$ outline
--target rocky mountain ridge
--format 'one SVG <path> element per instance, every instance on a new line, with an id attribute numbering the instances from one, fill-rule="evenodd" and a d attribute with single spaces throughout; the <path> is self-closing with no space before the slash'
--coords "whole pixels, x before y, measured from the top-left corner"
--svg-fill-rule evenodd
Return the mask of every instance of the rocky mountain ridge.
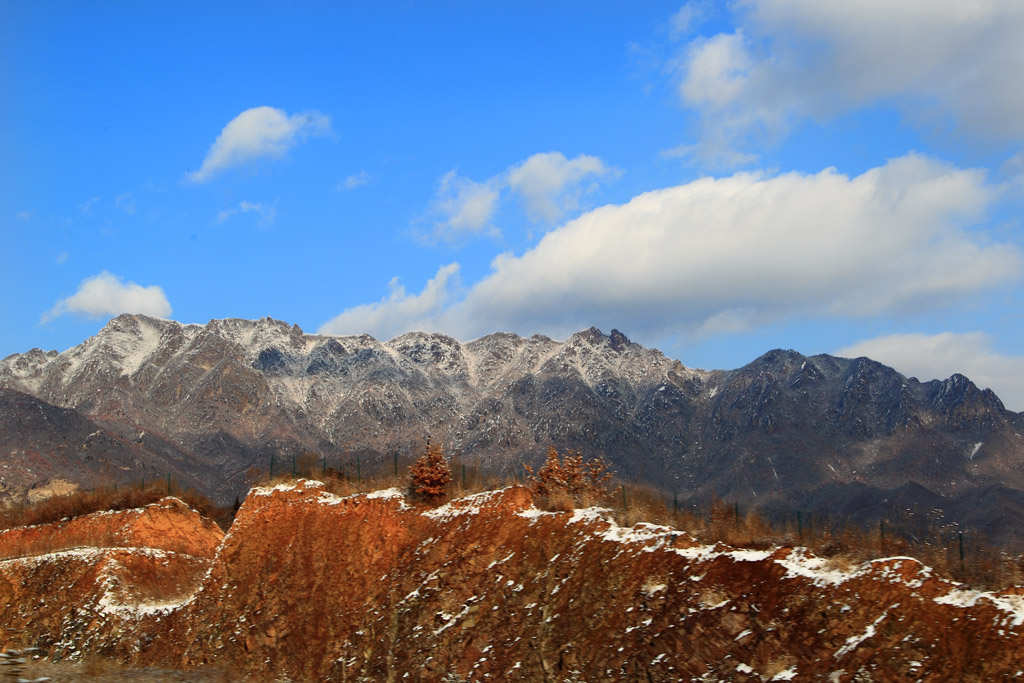
<path id="1" fill-rule="evenodd" d="M 152 475 L 170 471 L 226 503 L 245 490 L 244 472 L 255 464 L 267 471 L 274 457 L 280 468 L 302 452 L 318 453 L 325 465 L 351 471 L 357 457 L 365 472 L 398 456 L 407 463 L 431 437 L 463 462 L 508 475 L 519 473 L 523 462 L 537 462 L 549 445 L 605 457 L 622 477 L 650 484 L 685 501 L 716 495 L 745 504 L 869 518 L 936 503 L 959 521 L 997 536 L 1017 529 L 1006 521 L 1024 521 L 1024 416 L 1006 410 L 997 396 L 960 375 L 922 383 L 866 358 L 848 359 L 775 350 L 734 371 L 698 370 L 634 343 L 617 331 L 584 330 L 564 341 L 497 333 L 464 344 L 441 334 L 408 333 L 384 343 L 365 335 L 340 337 L 305 334 L 296 326 L 273 320 L 217 320 L 193 326 L 133 314 L 112 319 L 97 335 L 62 353 L 34 350 L 0 360 L 0 387 L 79 415 L 124 448 L 111 450 L 114 476 L 129 481 L 149 466 Z M 20 438 L 21 444 L 59 440 L 63 428 L 50 424 Z M 77 454 L 41 452 L 59 462 L 49 469 L 71 468 Z M 23 415 L 13 408 L 5 423 L 23 423 Z M 982 504 L 993 498 L 1001 502 L 994 511 Z"/>

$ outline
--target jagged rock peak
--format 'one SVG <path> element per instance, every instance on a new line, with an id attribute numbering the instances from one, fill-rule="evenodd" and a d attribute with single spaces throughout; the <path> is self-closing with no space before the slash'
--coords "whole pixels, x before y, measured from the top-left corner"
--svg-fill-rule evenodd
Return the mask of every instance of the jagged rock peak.
<path id="1" fill-rule="evenodd" d="M 767 366 L 780 369 L 804 363 L 807 359 L 807 357 L 791 349 L 774 349 L 765 353 L 750 363 L 746 367 L 753 368 Z"/>

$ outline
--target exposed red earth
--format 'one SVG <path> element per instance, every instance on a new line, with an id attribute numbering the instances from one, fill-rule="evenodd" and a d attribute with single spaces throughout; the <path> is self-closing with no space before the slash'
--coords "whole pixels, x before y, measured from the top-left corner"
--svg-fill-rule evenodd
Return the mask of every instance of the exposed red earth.
<path id="1" fill-rule="evenodd" d="M 134 511 L 105 513 L 0 534 L 0 606 L 0 621 L 8 648 L 40 647 L 52 660 L 104 656 L 134 667 L 154 666 L 187 669 L 215 665 L 240 680 L 347 681 L 516 681 L 761 681 L 772 680 L 873 681 L 1010 681 L 1024 675 L 1024 589 L 982 592 L 942 579 L 914 559 L 899 556 L 845 567 L 792 547 L 755 550 L 703 545 L 673 528 L 644 524 L 620 528 L 600 508 L 550 513 L 535 508 L 530 491 L 520 486 L 468 496 L 435 508 L 413 505 L 397 489 L 339 498 L 317 482 L 301 480 L 250 492 L 227 536 L 174 498 Z"/>

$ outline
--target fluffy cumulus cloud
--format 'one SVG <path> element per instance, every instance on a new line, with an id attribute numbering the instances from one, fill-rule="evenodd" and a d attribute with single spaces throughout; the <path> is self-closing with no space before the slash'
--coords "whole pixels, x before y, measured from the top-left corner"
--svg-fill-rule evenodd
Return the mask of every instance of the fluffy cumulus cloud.
<path id="1" fill-rule="evenodd" d="M 898 107 L 912 120 L 930 126 L 953 126 L 974 139 L 1018 141 L 1024 134 L 1024 90 L 1014 86 L 1024 65 L 1024 4 L 1014 0 L 963 2 L 959 0 L 871 0 L 849 3 L 814 0 L 752 0 L 737 5 L 735 31 L 689 40 L 676 63 L 681 102 L 702 114 L 701 142 L 688 150 L 708 160 L 726 163 L 750 159 L 739 148 L 783 134 L 803 116 L 823 120 L 858 107 L 886 104 Z"/>
<path id="2" fill-rule="evenodd" d="M 836 355 L 847 357 L 866 356 L 893 367 L 908 376 L 915 376 L 921 380 L 944 379 L 955 373 L 964 374 L 981 387 L 992 388 L 1010 410 L 1024 410 L 1024 356 L 1013 356 L 1002 354 L 994 350 L 989 336 L 981 332 L 959 333 L 947 332 L 933 335 L 917 334 L 896 334 L 865 340 L 837 351 Z"/>
<path id="3" fill-rule="evenodd" d="M 565 213 L 578 208 L 581 194 L 594 188 L 593 182 L 586 187 L 583 181 L 613 173 L 598 157 L 582 154 L 570 160 L 563 153 L 555 151 L 535 154 L 519 164 L 513 166 L 507 171 L 506 182 L 510 190 L 520 195 L 524 203 L 528 217 L 535 222 L 544 221 L 552 223 L 563 217 Z"/>
<path id="4" fill-rule="evenodd" d="M 308 137 L 331 133 L 330 118 L 316 111 L 305 112 L 289 115 L 283 110 L 267 106 L 246 109 L 227 124 L 210 148 L 200 168 L 186 175 L 187 179 L 193 182 L 207 181 L 225 169 L 249 163 L 261 159 L 280 159 L 294 146 Z"/>
<path id="5" fill-rule="evenodd" d="M 412 329 L 421 323 L 466 338 L 500 329 L 560 336 L 591 325 L 623 328 L 649 340 L 664 335 L 706 335 L 737 332 L 795 316 L 869 316 L 943 306 L 979 291 L 1018 278 L 1024 271 L 1024 258 L 1016 246 L 993 241 L 976 227 L 997 195 L 979 171 L 954 168 L 925 157 L 910 154 L 851 178 L 830 168 L 816 174 L 790 173 L 774 176 L 741 173 L 729 177 L 709 178 L 637 196 L 626 204 L 605 206 L 584 214 L 545 235 L 537 245 L 521 255 L 502 255 L 493 261 L 491 273 L 456 301 L 435 286 L 419 296 L 433 303 L 401 321 L 401 303 L 418 299 L 398 289 L 382 303 L 358 308 L 361 315 L 388 313 L 388 329 Z"/>
<path id="6" fill-rule="evenodd" d="M 43 315 L 43 321 L 46 322 L 64 314 L 73 314 L 93 318 L 116 315 L 124 313 L 137 313 L 160 317 L 168 317 L 172 310 L 167 298 L 162 288 L 155 285 L 145 287 L 131 282 L 126 282 L 114 274 L 105 271 L 83 280 L 75 294 L 60 300 L 50 311 Z"/>
<path id="7" fill-rule="evenodd" d="M 981 172 L 953 168 L 913 154 L 851 178 L 829 169 L 813 175 L 791 173 L 770 177 L 747 174 L 697 180 L 685 185 L 643 194 L 620 206 L 608 206 L 589 212 L 545 236 L 535 248 L 520 256 L 502 256 L 493 263 L 493 273 L 474 287 L 464 304 L 466 320 L 494 320 L 535 329 L 613 322 L 636 330 L 705 332 L 733 331 L 796 314 L 863 316 L 929 307 L 1019 276 L 1024 260 L 1015 246 L 989 242 L 967 229 L 982 217 L 993 196 Z"/>
<path id="8" fill-rule="evenodd" d="M 453 263 L 442 267 L 419 294 L 409 294 L 396 277 L 389 284 L 389 294 L 379 302 L 361 305 L 347 309 L 320 327 L 319 333 L 341 335 L 366 333 L 384 341 L 409 330 L 430 330 L 437 329 L 438 320 L 444 309 L 452 300 L 458 280 L 459 264 Z"/>

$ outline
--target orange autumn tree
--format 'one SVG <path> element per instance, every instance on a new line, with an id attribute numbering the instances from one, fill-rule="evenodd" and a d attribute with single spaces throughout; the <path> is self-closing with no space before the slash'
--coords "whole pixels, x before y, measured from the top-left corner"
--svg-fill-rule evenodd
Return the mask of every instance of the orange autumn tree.
<path id="1" fill-rule="evenodd" d="M 421 496 L 429 500 L 437 500 L 445 495 L 452 480 L 452 474 L 442 448 L 436 445 L 431 445 L 428 440 L 426 451 L 410 466 L 410 488 L 414 494 Z"/>
<path id="2" fill-rule="evenodd" d="M 576 504 L 589 503 L 608 495 L 607 484 L 614 474 L 609 471 L 603 458 L 598 457 L 585 461 L 579 451 L 566 451 L 564 459 L 554 447 L 549 447 L 545 463 L 535 472 L 529 465 L 525 465 L 531 488 L 535 494 L 551 497 L 568 496 Z"/>

